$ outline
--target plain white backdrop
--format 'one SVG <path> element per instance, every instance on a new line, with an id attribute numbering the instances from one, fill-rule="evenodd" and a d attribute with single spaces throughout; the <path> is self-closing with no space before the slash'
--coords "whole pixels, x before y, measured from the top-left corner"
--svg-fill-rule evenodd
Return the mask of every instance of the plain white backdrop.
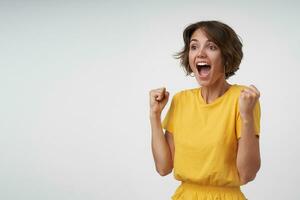
<path id="1" fill-rule="evenodd" d="M 88 200 L 103 199 L 108 200 L 123 199 L 168 200 L 179 184 L 171 174 L 163 178 L 156 173 L 151 151 L 151 136 L 149 118 L 149 90 L 165 86 L 171 95 L 183 89 L 198 87 L 194 78 L 186 77 L 178 61 L 171 56 L 183 47 L 182 32 L 188 24 L 202 20 L 219 20 L 231 26 L 242 38 L 244 57 L 237 75 L 229 79 L 229 82 L 246 85 L 255 84 L 261 92 L 261 146 L 262 166 L 254 182 L 242 187 L 243 192 L 251 200 L 263 200 L 300 199 L 299 183 L 300 173 L 299 121 L 300 109 L 299 69 L 300 43 L 299 13 L 300 5 L 297 1 L 203 1 L 66 1 L 16 1 L 0 0 L 0 7 L 0 198 L 4 200 Z M 163 113 L 163 118 L 170 103 L 169 102 Z"/>

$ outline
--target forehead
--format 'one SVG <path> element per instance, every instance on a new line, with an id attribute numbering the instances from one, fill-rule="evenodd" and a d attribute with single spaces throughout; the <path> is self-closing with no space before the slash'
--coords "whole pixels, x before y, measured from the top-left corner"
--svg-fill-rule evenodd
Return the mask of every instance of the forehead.
<path id="1" fill-rule="evenodd" d="M 212 41 L 211 38 L 207 35 L 206 31 L 200 28 L 196 29 L 192 34 L 190 40 L 190 42 L 195 41 L 203 42 L 208 41 Z"/>

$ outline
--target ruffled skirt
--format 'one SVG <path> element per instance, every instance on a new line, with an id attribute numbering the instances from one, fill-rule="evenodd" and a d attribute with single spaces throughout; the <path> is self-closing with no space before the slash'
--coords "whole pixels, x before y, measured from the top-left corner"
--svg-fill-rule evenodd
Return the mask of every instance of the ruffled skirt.
<path id="1" fill-rule="evenodd" d="M 209 186 L 205 186 L 197 184 L 192 183 L 182 182 L 181 184 L 176 190 L 173 196 L 172 195 L 172 200 L 246 200 L 245 196 L 243 194 L 240 189 L 240 187 L 229 187 Z"/>

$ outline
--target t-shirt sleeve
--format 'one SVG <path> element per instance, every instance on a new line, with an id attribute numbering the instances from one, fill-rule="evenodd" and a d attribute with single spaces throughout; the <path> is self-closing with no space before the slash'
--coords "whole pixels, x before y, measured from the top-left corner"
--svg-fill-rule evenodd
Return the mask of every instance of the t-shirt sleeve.
<path id="1" fill-rule="evenodd" d="M 260 123 L 261 113 L 260 104 L 259 100 L 258 100 L 254 108 L 253 117 L 254 115 L 254 123 L 255 135 L 259 136 L 260 134 Z M 238 140 L 241 136 L 241 130 L 242 122 L 239 110 L 238 112 L 237 117 L 236 130 L 237 138 Z"/>
<path id="2" fill-rule="evenodd" d="M 176 107 L 175 96 L 173 96 L 170 107 L 169 108 L 163 121 L 162 122 L 162 128 L 166 130 L 171 133 L 174 133 L 175 129 L 175 109 Z"/>

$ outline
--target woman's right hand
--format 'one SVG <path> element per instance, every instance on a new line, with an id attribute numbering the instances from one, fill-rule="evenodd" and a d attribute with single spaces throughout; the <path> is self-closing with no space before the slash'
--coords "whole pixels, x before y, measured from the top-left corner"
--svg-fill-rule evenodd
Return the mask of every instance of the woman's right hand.
<path id="1" fill-rule="evenodd" d="M 167 92 L 165 87 L 160 88 L 151 90 L 149 94 L 150 96 L 150 113 L 151 115 L 155 115 L 160 116 L 162 111 L 167 103 L 169 98 L 169 92 Z"/>

